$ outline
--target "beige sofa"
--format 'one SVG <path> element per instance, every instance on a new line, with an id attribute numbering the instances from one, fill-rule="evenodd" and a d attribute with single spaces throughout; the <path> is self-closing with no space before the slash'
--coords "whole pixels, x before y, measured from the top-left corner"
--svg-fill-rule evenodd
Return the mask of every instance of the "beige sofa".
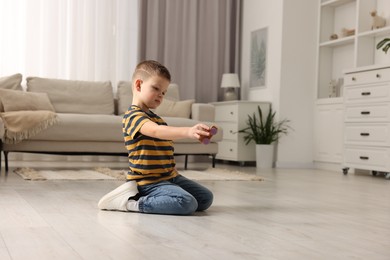
<path id="1" fill-rule="evenodd" d="M 116 97 L 114 97 L 112 85 L 109 81 L 105 82 L 78 81 L 30 77 L 26 78 L 27 88 L 25 92 L 20 85 L 22 75 L 18 74 L 8 77 L 0 78 L 0 112 L 18 111 L 29 110 L 51 110 L 56 114 L 57 123 L 17 143 L 7 143 L 4 136 L 6 126 L 0 116 L 0 136 L 2 140 L 0 154 L 2 149 L 5 156 L 5 167 L 8 171 L 8 153 L 13 152 L 45 153 L 52 154 L 77 155 L 120 155 L 127 156 L 127 152 L 124 147 L 122 129 L 122 116 L 130 105 L 132 98 L 130 82 L 123 81 L 118 83 Z M 196 103 L 192 100 L 180 100 L 178 84 L 171 84 L 163 102 L 155 112 L 164 118 L 170 126 L 191 126 L 198 122 L 204 122 L 210 125 L 214 125 L 214 107 L 209 104 Z M 185 168 L 187 168 L 187 161 L 188 155 L 207 155 L 212 157 L 213 168 L 215 164 L 215 156 L 218 151 L 218 143 L 222 138 L 221 128 L 217 135 L 212 138 L 210 144 L 205 145 L 196 140 L 190 139 L 178 140 L 174 142 L 175 155 L 185 155 Z"/>

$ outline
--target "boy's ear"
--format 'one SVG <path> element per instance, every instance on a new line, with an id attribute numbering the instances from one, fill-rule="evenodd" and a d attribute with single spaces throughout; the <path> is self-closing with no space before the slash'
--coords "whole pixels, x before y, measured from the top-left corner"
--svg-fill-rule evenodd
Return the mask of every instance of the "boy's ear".
<path id="1" fill-rule="evenodd" d="M 134 85 L 135 83 L 135 89 L 136 91 L 140 91 L 141 87 L 142 81 L 141 79 L 136 79 Z"/>

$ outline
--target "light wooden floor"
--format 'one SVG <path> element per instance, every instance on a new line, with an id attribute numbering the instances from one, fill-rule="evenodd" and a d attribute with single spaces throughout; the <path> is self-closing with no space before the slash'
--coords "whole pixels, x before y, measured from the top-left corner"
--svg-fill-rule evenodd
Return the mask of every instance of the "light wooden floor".
<path id="1" fill-rule="evenodd" d="M 117 181 L 80 181 L 34 182 L 24 181 L 11 172 L 7 177 L 3 171 L 0 180 L 0 259 L 178 259 L 356 259 L 390 259 L 390 181 L 379 176 L 375 177 L 364 174 L 351 174 L 344 176 L 339 172 L 332 172 L 306 169 L 300 170 L 279 169 L 270 171 L 257 171 L 265 180 L 261 182 L 230 181 L 202 182 L 215 193 L 215 202 L 208 211 L 187 217 L 99 211 L 96 205 L 101 196 L 122 183 Z M 256 173 L 256 168 L 245 167 L 245 171 Z"/>

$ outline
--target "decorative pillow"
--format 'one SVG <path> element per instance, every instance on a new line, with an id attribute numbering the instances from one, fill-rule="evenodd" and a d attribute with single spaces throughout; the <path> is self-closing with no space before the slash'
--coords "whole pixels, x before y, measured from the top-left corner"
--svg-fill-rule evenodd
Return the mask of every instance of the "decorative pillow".
<path id="1" fill-rule="evenodd" d="M 118 106 L 118 115 L 123 115 L 128 109 L 132 102 L 132 82 L 130 81 L 122 81 L 118 82 L 117 90 Z M 171 83 L 168 88 L 166 95 L 164 96 L 164 100 L 179 101 L 179 88 L 177 84 L 173 83 Z"/>
<path id="2" fill-rule="evenodd" d="M 71 113 L 94 114 L 114 114 L 114 99 L 111 81 L 102 82 L 94 81 L 80 81 L 72 80 L 54 79 L 34 77 L 27 77 L 27 90 L 30 92 L 40 92 L 47 93 L 57 113 Z"/>
<path id="3" fill-rule="evenodd" d="M 31 93 L 23 91 L 19 91 L 11 90 L 0 89 L 0 99 L 3 104 L 5 112 L 25 110 L 46 110 L 50 111 L 55 112 L 54 108 L 51 103 L 47 94 L 45 93 Z"/>
<path id="4" fill-rule="evenodd" d="M 164 97 L 165 100 L 169 99 L 170 100 L 175 101 L 179 101 L 180 99 L 179 90 L 179 86 L 175 83 L 171 83 L 168 88 L 166 95 Z"/>
<path id="5" fill-rule="evenodd" d="M 118 106 L 118 115 L 123 115 L 128 109 L 132 102 L 132 86 L 130 81 L 122 81 L 118 82 L 117 90 Z"/>
<path id="6" fill-rule="evenodd" d="M 21 84 L 22 78 L 22 74 L 15 74 L 13 75 L 12 75 L 4 77 L 0 77 L 0 89 L 7 89 L 18 90 L 22 90 Z M 0 100 L 0 112 L 3 112 L 4 110 L 4 109 L 2 104 Z"/>
<path id="7" fill-rule="evenodd" d="M 167 99 L 163 99 L 163 101 L 160 105 L 160 106 L 153 110 L 156 114 L 162 117 L 175 117 L 190 118 L 192 105 L 195 101 L 194 99 L 188 100 L 178 101 L 174 101 Z"/>

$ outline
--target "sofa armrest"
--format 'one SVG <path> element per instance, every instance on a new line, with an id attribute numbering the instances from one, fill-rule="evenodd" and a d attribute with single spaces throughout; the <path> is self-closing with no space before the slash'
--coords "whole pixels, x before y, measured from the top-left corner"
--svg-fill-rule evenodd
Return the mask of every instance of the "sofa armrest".
<path id="1" fill-rule="evenodd" d="M 204 122 L 214 122 L 215 120 L 215 109 L 214 105 L 210 104 L 200 103 L 194 103 L 193 105 L 192 103 L 191 116 L 192 119 Z"/>
<path id="2" fill-rule="evenodd" d="M 5 132 L 5 128 L 4 123 L 1 117 L 0 118 L 0 140 L 4 140 L 3 139 Z"/>

